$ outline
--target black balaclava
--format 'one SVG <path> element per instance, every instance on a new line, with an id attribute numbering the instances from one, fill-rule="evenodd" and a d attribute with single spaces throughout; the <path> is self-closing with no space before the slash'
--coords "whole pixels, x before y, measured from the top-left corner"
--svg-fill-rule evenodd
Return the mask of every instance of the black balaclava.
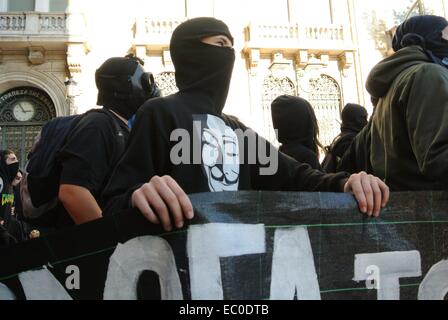
<path id="1" fill-rule="evenodd" d="M 352 104 L 348 103 L 343 109 L 341 115 L 342 124 L 341 125 L 341 131 L 353 131 L 358 132 L 362 130 L 366 126 L 368 122 L 368 114 L 366 109 L 360 105 L 356 104 Z"/>
<path id="2" fill-rule="evenodd" d="M 0 150 L 0 172 L 1 176 L 5 178 L 9 184 L 12 183 L 16 176 L 19 170 L 19 162 L 12 163 L 8 165 L 6 163 L 6 159 L 4 155 L 4 150 Z"/>
<path id="3" fill-rule="evenodd" d="M 226 24 L 219 20 L 207 17 L 202 17 L 189 20 L 183 23 L 176 28 L 173 33 L 170 44 L 170 51 L 176 73 L 176 83 L 181 92 L 199 92 L 204 94 L 211 99 L 213 111 L 220 115 L 227 99 L 235 58 L 235 53 L 233 48 L 215 46 L 203 43 L 200 40 L 206 37 L 220 35 L 224 35 L 228 37 L 233 45 L 233 38 Z"/>
<path id="4" fill-rule="evenodd" d="M 298 142 L 310 149 L 314 151 L 315 141 L 314 143 L 315 133 L 315 129 L 313 123 L 315 123 L 315 116 L 314 111 L 310 103 L 306 100 L 299 97 L 287 95 L 281 95 L 272 102 L 271 109 L 274 129 L 278 130 L 278 140 L 283 144 L 294 142 Z"/>
<path id="5" fill-rule="evenodd" d="M 136 59 L 117 57 L 106 60 L 96 72 L 95 77 L 97 86 L 99 91 L 97 104 L 116 112 L 121 116 L 127 119 L 131 118 L 145 101 L 153 97 L 159 96 L 160 94 L 151 74 L 146 72 Z"/>
<path id="6" fill-rule="evenodd" d="M 448 21 L 442 17 L 430 15 L 426 15 L 424 16 L 417 16 L 408 19 L 397 28 L 393 41 L 393 49 L 397 51 L 405 47 L 413 45 L 417 45 L 422 47 L 433 61 L 441 66 L 448 67 L 448 41 L 442 38 L 442 32 L 448 25 Z"/>

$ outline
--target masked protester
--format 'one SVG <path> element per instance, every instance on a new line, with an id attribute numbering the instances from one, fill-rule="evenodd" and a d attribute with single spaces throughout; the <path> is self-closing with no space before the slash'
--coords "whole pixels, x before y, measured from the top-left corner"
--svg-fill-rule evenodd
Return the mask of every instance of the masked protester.
<path id="1" fill-rule="evenodd" d="M 374 67 L 367 80 L 367 89 L 372 96 L 379 98 L 372 121 L 370 132 L 366 134 L 368 145 L 370 165 L 374 174 L 384 179 L 393 190 L 439 190 L 448 188 L 448 120 L 448 23 L 446 19 L 438 16 L 418 16 L 409 19 L 399 26 L 393 41 L 395 53 Z"/>
<path id="2" fill-rule="evenodd" d="M 337 172 L 337 168 L 341 160 L 355 138 L 368 123 L 368 114 L 365 108 L 357 104 L 348 103 L 343 109 L 341 115 L 342 124 L 341 125 L 341 132 L 334 140 L 330 146 L 326 147 L 326 156 L 322 163 L 323 170 L 328 173 Z"/>
<path id="3" fill-rule="evenodd" d="M 0 192 L 1 196 L 0 211 L 0 221 L 4 222 L 7 217 L 11 212 L 11 209 L 14 203 L 14 199 L 13 184 L 15 178 L 19 170 L 19 164 L 18 160 L 13 151 L 9 150 L 0 150 Z"/>
<path id="4" fill-rule="evenodd" d="M 9 150 L 0 150 L 0 194 L 1 198 L 0 207 L 0 245 L 11 244 L 9 243 L 18 241 L 7 231 L 12 212 L 12 209 L 14 202 L 13 182 L 19 169 L 19 163 L 17 158 L 13 151 Z"/>
<path id="5" fill-rule="evenodd" d="M 112 214 L 128 207 L 136 207 L 152 223 L 161 224 L 167 231 L 184 226 L 185 220 L 193 218 L 193 209 L 187 193 L 249 190 L 263 190 L 354 191 L 359 197 L 361 211 L 378 216 L 381 206 L 387 202 L 388 192 L 386 185 L 376 178 L 365 174 L 354 175 L 348 180 L 348 174 L 326 175 L 279 152 L 263 139 L 236 119 L 222 113 L 227 98 L 235 57 L 233 38 L 228 28 L 222 21 L 205 17 L 188 20 L 177 27 L 171 38 L 170 49 L 176 73 L 176 82 L 180 92 L 167 97 L 148 101 L 139 109 L 127 148 L 104 192 L 108 203 L 103 214 Z M 366 201 L 363 185 L 376 190 L 376 202 L 371 198 Z M 260 160 L 261 149 L 270 151 L 268 165 Z M 237 138 L 244 132 L 247 139 Z"/>
<path id="6" fill-rule="evenodd" d="M 118 160 L 124 151 L 129 134 L 128 120 L 146 100 L 161 95 L 151 74 L 146 72 L 137 59 L 116 57 L 109 59 L 102 64 L 95 74 L 98 91 L 98 104 L 104 107 L 96 112 L 90 111 L 83 115 L 70 132 L 68 137 L 57 158 L 61 168 L 59 194 L 60 205 L 54 214 L 45 214 L 44 221 L 36 222 L 32 227 L 38 230 L 46 232 L 75 224 L 80 224 L 102 217 L 102 204 L 100 200 L 100 195 Z"/>
<path id="7" fill-rule="evenodd" d="M 318 139 L 319 129 L 314 110 L 309 102 L 302 98 L 294 96 L 284 95 L 275 99 L 271 106 L 271 110 L 274 128 L 277 130 L 279 142 L 282 144 L 279 150 L 300 162 L 309 164 L 313 169 L 322 170 L 319 161 L 319 147 L 323 148 Z"/>

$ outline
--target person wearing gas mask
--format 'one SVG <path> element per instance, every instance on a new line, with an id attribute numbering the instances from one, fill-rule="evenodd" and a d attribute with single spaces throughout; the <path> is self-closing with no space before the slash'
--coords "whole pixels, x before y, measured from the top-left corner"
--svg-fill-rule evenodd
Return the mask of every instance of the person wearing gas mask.
<path id="1" fill-rule="evenodd" d="M 57 221 L 60 226 L 83 223 L 100 218 L 102 214 L 102 204 L 100 200 L 100 195 L 117 162 L 124 151 L 130 130 L 128 121 L 146 100 L 160 96 L 160 92 L 151 73 L 147 74 L 137 58 L 126 57 L 114 57 L 104 62 L 96 72 L 96 84 L 99 91 L 97 104 L 104 107 L 100 112 L 87 112 L 70 133 L 66 143 L 59 153 L 58 160 L 62 166 L 59 191 L 59 199 L 68 214 L 65 219 Z"/>
<path id="2" fill-rule="evenodd" d="M 398 27 L 393 41 L 394 54 L 377 64 L 372 70 L 367 79 L 367 89 L 372 96 L 379 98 L 368 134 L 368 160 L 374 174 L 384 179 L 394 191 L 423 190 L 446 190 L 448 186 L 448 59 L 448 21 L 442 17 L 428 15 L 409 18 Z"/>
<path id="3" fill-rule="evenodd" d="M 182 228 L 186 220 L 193 218 L 193 208 L 187 194 L 203 192 L 213 192 L 247 190 L 308 191 L 341 191 L 353 192 L 359 202 L 360 209 L 367 214 L 378 216 L 381 208 L 386 204 L 389 195 L 387 186 L 377 178 L 364 173 L 350 176 L 344 173 L 326 175 L 281 153 L 235 118 L 227 116 L 222 112 L 227 98 L 235 57 L 232 35 L 224 22 L 213 18 L 204 17 L 189 20 L 176 27 L 171 39 L 170 50 L 176 73 L 176 82 L 180 91 L 174 95 L 148 101 L 139 109 L 127 148 L 104 192 L 107 203 L 103 215 L 113 214 L 130 207 L 136 207 L 150 222 L 162 225 L 165 230 L 170 231 L 174 228 Z M 261 161 L 260 152 L 263 148 L 270 151 L 270 161 L 277 164 L 272 171 L 266 170 L 267 162 Z M 189 137 L 186 146 L 192 148 L 178 149 L 179 143 L 186 142 L 180 137 Z M 238 139 L 242 132 L 247 133 L 248 139 Z"/>

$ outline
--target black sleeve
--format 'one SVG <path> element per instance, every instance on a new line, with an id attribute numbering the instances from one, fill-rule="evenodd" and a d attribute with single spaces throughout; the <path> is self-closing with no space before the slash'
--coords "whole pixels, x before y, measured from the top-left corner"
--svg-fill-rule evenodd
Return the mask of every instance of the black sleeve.
<path id="1" fill-rule="evenodd" d="M 288 155 L 296 160 L 296 161 L 308 164 L 314 169 L 318 170 L 323 171 L 316 154 L 310 150 L 304 147 L 300 148 L 293 148 L 287 152 L 282 152 L 287 155 Z"/>
<path id="2" fill-rule="evenodd" d="M 116 152 L 114 143 L 116 134 L 108 116 L 100 113 L 91 113 L 82 118 L 72 131 L 66 143 L 59 153 L 58 157 L 62 168 L 60 182 L 62 184 L 70 184 L 83 187 L 94 193 L 100 192 L 110 171 L 110 167 Z"/>
<path id="3" fill-rule="evenodd" d="M 370 121 L 368 125 L 364 127 L 358 135 L 354 139 L 347 150 L 342 157 L 338 164 L 337 171 L 345 171 L 351 173 L 358 173 L 362 171 L 372 174 L 373 172 L 370 162 L 370 129 L 372 122 Z"/>
<path id="4" fill-rule="evenodd" d="M 305 163 L 310 165 L 311 167 L 312 168 L 316 170 L 323 171 L 323 170 L 316 155 L 313 153 L 309 153 L 307 157 L 306 161 L 304 161 Z"/>
<path id="5" fill-rule="evenodd" d="M 258 161 L 256 165 L 251 166 L 252 187 L 256 190 L 279 191 L 305 191 L 338 192 L 342 192 L 344 184 L 349 176 L 347 173 L 331 174 L 326 174 L 318 170 L 313 169 L 307 164 L 300 163 L 286 155 L 280 152 L 267 141 L 254 133 L 257 137 L 257 159 L 259 159 L 258 152 L 260 144 L 265 144 L 266 150 L 270 150 L 270 158 L 274 160 L 278 158 L 278 163 L 277 170 L 269 170 L 273 172 L 263 172 L 270 165 L 262 164 L 267 161 Z"/>
<path id="6" fill-rule="evenodd" d="M 158 99 L 158 102 L 142 106 L 137 113 L 135 122 L 129 138 L 125 153 L 118 163 L 103 193 L 103 200 L 106 204 L 103 214 L 106 215 L 115 213 L 130 207 L 130 199 L 134 190 L 135 190 L 143 184 L 149 182 L 152 177 L 156 175 L 162 176 L 167 174 L 171 165 L 169 157 L 170 153 L 170 134 L 175 128 L 174 120 L 168 113 L 164 111 L 165 106 L 163 100 Z"/>
<path id="7" fill-rule="evenodd" d="M 350 133 L 352 134 L 347 134 L 341 137 L 337 143 L 334 146 L 331 151 L 336 157 L 341 158 L 344 154 L 349 148 L 356 135 L 355 133 Z"/>
<path id="8" fill-rule="evenodd" d="M 342 157 L 340 161 L 338 162 L 337 171 L 344 171 L 352 173 L 358 172 L 358 168 L 356 156 L 357 154 L 356 149 L 356 145 L 355 140 L 354 140 L 349 147 Z"/>

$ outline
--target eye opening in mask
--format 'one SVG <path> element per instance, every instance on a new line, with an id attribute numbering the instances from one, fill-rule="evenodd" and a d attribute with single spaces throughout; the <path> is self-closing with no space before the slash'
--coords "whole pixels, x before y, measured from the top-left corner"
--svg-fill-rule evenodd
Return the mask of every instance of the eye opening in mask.
<path id="1" fill-rule="evenodd" d="M 233 41 L 227 36 L 222 34 L 218 34 L 216 35 L 208 35 L 200 38 L 201 42 L 206 44 L 220 47 L 224 47 L 233 48 Z"/>

